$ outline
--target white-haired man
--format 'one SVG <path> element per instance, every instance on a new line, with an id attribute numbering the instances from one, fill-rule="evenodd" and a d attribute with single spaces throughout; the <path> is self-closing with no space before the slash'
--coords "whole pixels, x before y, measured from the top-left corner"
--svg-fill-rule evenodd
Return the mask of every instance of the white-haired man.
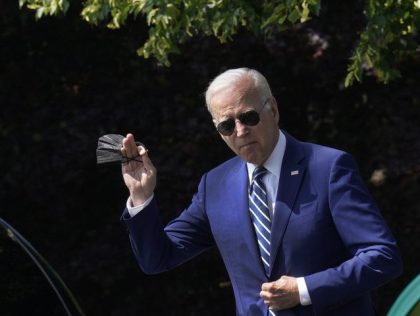
<path id="1" fill-rule="evenodd" d="M 189 207 L 165 227 L 162 225 L 153 193 L 156 182 L 156 171 L 144 148 L 136 146 L 133 135 L 129 133 L 123 142 L 122 154 L 128 158 L 143 157 L 123 165 L 123 177 L 131 195 L 122 217 L 128 227 L 133 251 L 144 273 L 158 273 L 172 268 L 190 259 L 208 248 L 215 246 L 219 249 L 232 283 L 238 316 L 283 315 L 325 315 L 350 316 L 375 314 L 370 298 L 370 291 L 397 276 L 401 271 L 402 265 L 395 241 L 363 183 L 351 156 L 342 151 L 313 144 L 300 142 L 279 128 L 279 114 L 276 101 L 265 78 L 256 70 L 242 68 L 225 71 L 211 82 L 206 93 L 206 102 L 217 131 L 236 156 L 204 174 Z"/>

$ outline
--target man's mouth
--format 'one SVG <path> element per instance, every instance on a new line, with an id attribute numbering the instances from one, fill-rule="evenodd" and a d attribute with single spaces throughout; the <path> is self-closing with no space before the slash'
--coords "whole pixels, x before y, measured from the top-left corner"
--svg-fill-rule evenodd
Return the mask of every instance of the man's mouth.
<path id="1" fill-rule="evenodd" d="M 247 144 L 240 145 L 240 149 L 243 149 L 251 146 L 257 143 L 255 142 L 248 142 L 250 143 L 245 143 Z"/>

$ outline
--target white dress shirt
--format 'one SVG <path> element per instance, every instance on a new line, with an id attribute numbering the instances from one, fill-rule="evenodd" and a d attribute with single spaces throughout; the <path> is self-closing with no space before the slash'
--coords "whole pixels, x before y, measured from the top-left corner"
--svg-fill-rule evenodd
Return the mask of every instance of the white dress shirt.
<path id="1" fill-rule="evenodd" d="M 271 219 L 273 218 L 275 207 L 279 181 L 283 159 L 286 147 L 286 138 L 280 130 L 277 143 L 273 151 L 263 166 L 267 169 L 267 173 L 262 180 L 266 187 Z M 297 277 L 297 283 L 301 305 L 310 305 L 311 301 L 304 277 Z M 135 207 L 133 207 L 129 197 L 127 201 L 127 207 L 129 215 L 132 217 L 145 208 L 150 203 L 153 198 L 153 195 L 142 204 Z M 247 169 L 250 184 L 252 180 L 252 173 L 257 166 L 247 162 Z"/>

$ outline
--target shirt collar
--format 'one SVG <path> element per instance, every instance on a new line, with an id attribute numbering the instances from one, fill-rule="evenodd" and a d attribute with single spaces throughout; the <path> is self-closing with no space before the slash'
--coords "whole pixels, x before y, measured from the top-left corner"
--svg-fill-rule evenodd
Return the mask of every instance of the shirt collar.
<path id="1" fill-rule="evenodd" d="M 284 134 L 280 130 L 278 140 L 276 145 L 273 151 L 267 160 L 263 165 L 272 175 L 276 176 L 276 180 L 279 180 L 280 176 L 281 168 L 284 155 L 286 146 L 286 138 Z M 247 162 L 247 166 L 249 181 L 251 182 L 252 178 L 252 174 L 254 170 L 257 166 L 251 163 Z"/>

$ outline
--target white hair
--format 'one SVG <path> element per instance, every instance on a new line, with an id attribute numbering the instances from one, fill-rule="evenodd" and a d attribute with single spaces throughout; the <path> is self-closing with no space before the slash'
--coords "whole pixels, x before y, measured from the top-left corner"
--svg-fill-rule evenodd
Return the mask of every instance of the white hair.
<path id="1" fill-rule="evenodd" d="M 261 73 L 256 70 L 248 68 L 238 68 L 236 69 L 230 69 L 222 73 L 212 80 L 209 85 L 207 89 L 205 94 L 206 104 L 209 111 L 211 114 L 211 100 L 214 95 L 224 90 L 233 88 L 235 84 L 245 77 L 251 78 L 254 85 L 253 88 L 258 92 L 262 103 L 268 98 L 272 96 L 271 90 L 267 81 L 265 77 Z"/>

